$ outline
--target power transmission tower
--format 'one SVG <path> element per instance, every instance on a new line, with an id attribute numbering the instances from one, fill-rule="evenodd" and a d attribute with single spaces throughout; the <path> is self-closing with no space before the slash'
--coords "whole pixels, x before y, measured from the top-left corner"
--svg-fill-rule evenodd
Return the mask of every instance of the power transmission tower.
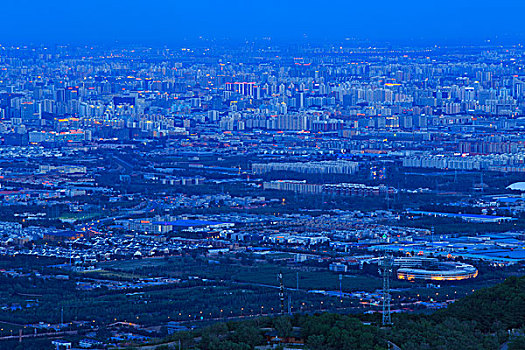
<path id="1" fill-rule="evenodd" d="M 279 297 L 280 299 L 280 311 L 281 315 L 283 315 L 285 314 L 284 297 L 284 289 L 283 276 L 282 272 L 279 272 L 278 277 L 280 285 Z"/>
<path id="2" fill-rule="evenodd" d="M 385 252 L 385 255 L 379 263 L 380 271 L 383 277 L 382 308 L 382 326 L 388 326 L 392 325 L 391 314 L 391 306 L 390 283 L 390 277 L 392 272 L 393 264 L 393 258 L 389 256 Z"/>

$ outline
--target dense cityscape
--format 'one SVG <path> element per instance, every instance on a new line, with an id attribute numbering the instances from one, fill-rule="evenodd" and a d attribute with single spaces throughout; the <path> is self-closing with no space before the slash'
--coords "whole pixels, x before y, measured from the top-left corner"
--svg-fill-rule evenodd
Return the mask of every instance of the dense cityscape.
<path id="1" fill-rule="evenodd" d="M 349 40 L 338 46 L 281 46 L 265 40 L 234 48 L 217 45 L 173 48 L 81 46 L 2 46 L 0 57 L 0 262 L 3 289 L 0 293 L 0 346 L 7 348 L 124 348 L 136 346 L 219 349 L 187 335 L 217 322 L 269 317 L 330 313 L 366 315 L 371 322 L 388 327 L 402 313 L 430 313 L 477 291 L 523 274 L 525 227 L 525 50 L 522 46 L 363 48 Z M 315 349 L 314 339 L 282 333 L 278 325 L 262 331 L 270 347 Z"/>
<path id="2" fill-rule="evenodd" d="M 361 1 L 266 0 L 262 1 L 27 0 L 2 2 L 0 28 L 0 350 L 525 350 L 525 33 L 523 0 Z"/>

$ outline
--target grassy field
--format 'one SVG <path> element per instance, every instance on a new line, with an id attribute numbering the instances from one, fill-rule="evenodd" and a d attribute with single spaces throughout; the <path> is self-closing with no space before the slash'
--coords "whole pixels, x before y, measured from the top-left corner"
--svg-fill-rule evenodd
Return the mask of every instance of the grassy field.
<path id="1" fill-rule="evenodd" d="M 278 273 L 282 271 L 284 285 L 288 288 L 297 288 L 297 277 L 299 277 L 299 288 L 306 290 L 318 289 L 325 290 L 339 290 L 339 274 L 321 269 L 309 271 L 293 267 L 267 263 L 254 265 L 242 265 L 237 263 L 223 264 L 210 264 L 204 261 L 197 261 L 186 258 L 171 258 L 167 259 L 157 258 L 128 261 L 118 261 L 99 264 L 104 269 L 110 269 L 116 272 L 126 272 L 135 271 L 136 276 L 161 275 L 176 277 L 196 276 L 207 279 L 279 286 L 279 282 L 277 278 Z M 343 291 L 372 291 L 382 287 L 382 278 L 375 276 L 352 274 L 345 274 L 342 280 Z M 409 287 L 410 283 L 402 281 L 393 281 L 393 287 Z"/>
<path id="2" fill-rule="evenodd" d="M 170 320 L 198 322 L 209 322 L 236 317 L 274 313 L 280 310 L 278 273 L 282 271 L 286 288 L 285 307 L 288 308 L 288 296 L 290 296 L 292 311 L 309 312 L 327 311 L 340 312 L 362 312 L 378 309 L 367 305 L 360 305 L 358 300 L 345 299 L 341 302 L 337 296 L 329 296 L 307 292 L 311 290 L 339 290 L 339 274 L 322 269 L 266 262 L 253 264 L 249 261 L 233 260 L 229 262 L 209 263 L 206 259 L 186 257 L 152 258 L 127 261 L 115 261 L 98 264 L 102 270 L 86 273 L 72 273 L 70 280 L 36 279 L 32 277 L 14 278 L 2 277 L 3 289 L 0 293 L 0 305 L 10 305 L 16 302 L 22 305 L 22 310 L 10 311 L 0 311 L 0 320 L 20 324 L 36 322 L 57 323 L 60 319 L 60 313 L 63 306 L 65 323 L 75 320 L 94 320 L 96 324 L 105 324 L 117 321 L 131 321 L 148 326 L 161 325 Z M 445 284 L 439 289 L 426 288 L 424 283 L 415 284 L 403 281 L 392 281 L 392 288 L 411 288 L 401 293 L 393 292 L 394 301 L 406 296 L 419 294 L 421 300 L 446 300 L 464 296 L 476 289 L 497 283 L 503 276 L 495 275 L 490 278 L 480 278 L 466 282 L 459 282 L 455 285 Z M 76 282 L 88 279 L 113 280 L 118 279 L 135 280 L 152 276 L 180 277 L 183 282 L 161 285 L 144 285 L 140 288 L 118 290 L 112 289 L 112 283 L 96 282 L 102 287 L 91 290 L 78 290 Z M 370 276 L 357 273 L 343 275 L 342 283 L 343 291 L 372 291 L 382 288 L 382 279 L 378 276 Z M 25 307 L 27 299 L 38 300 L 37 306 Z M 299 290 L 295 290 L 299 273 Z M 12 330 L 4 326 L 4 334 Z"/>

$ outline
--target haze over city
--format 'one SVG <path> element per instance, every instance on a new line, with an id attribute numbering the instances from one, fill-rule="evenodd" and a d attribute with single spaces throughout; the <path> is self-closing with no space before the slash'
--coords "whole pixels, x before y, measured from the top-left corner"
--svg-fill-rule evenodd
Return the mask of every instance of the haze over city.
<path id="1" fill-rule="evenodd" d="M 520 25 L 521 13 L 525 12 L 525 2 L 518 0 L 481 1 L 469 0 L 456 1 L 452 0 L 432 1 L 403 0 L 399 1 L 379 0 L 371 2 L 350 0 L 335 0 L 325 4 L 310 0 L 227 1 L 203 0 L 196 1 L 134 0 L 103 0 L 81 1 L 57 0 L 45 2 L 34 0 L 5 0 L 2 5 L 3 20 L 0 24 L 4 41 L 32 43 L 111 43 L 117 41 L 138 44 L 179 44 L 184 41 L 196 41 L 200 36 L 209 39 L 252 40 L 256 38 L 271 38 L 289 43 L 299 42 L 306 37 L 317 42 L 330 42 L 353 38 L 372 41 L 379 45 L 382 41 L 407 44 L 478 44 L 488 40 L 510 43 L 514 40 L 523 40 L 525 33 L 524 26 Z"/>

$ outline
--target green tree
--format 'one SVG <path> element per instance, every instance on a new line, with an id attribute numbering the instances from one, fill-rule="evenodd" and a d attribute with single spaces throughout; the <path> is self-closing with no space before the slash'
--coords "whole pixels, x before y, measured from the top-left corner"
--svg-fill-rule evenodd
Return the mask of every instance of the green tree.
<path id="1" fill-rule="evenodd" d="M 525 349 L 525 336 L 520 336 L 513 338 L 508 344 L 508 350 L 521 350 Z"/>
<path id="2" fill-rule="evenodd" d="M 273 325 L 277 332 L 279 337 L 284 338 L 290 337 L 293 329 L 291 321 L 289 317 L 278 317 L 273 320 Z"/>

